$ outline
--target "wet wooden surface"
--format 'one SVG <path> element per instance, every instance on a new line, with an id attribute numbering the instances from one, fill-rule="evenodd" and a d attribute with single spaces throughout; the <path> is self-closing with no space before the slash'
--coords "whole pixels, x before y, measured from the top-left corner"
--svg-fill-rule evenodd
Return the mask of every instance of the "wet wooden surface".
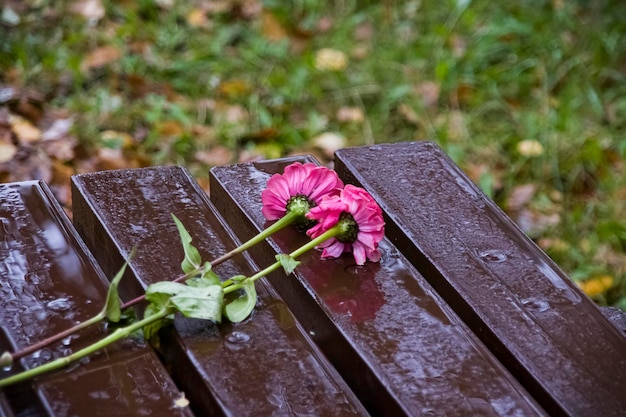
<path id="1" fill-rule="evenodd" d="M 534 245 L 433 143 L 423 142 L 344 149 L 337 153 L 336 170 L 345 182 L 365 187 L 382 207 L 387 224 L 381 262 L 357 266 L 350 255 L 322 262 L 316 250 L 304 255 L 294 274 L 275 273 L 258 283 L 259 301 L 251 318 L 242 323 L 213 325 L 200 320 L 179 319 L 162 333 L 158 354 L 138 339 L 117 343 L 78 366 L 0 391 L 0 417 L 129 415 L 276 416 L 425 415 L 536 416 L 621 416 L 626 408 L 626 338 L 541 250 Z M 134 246 L 137 250 L 119 290 L 124 301 L 141 294 L 150 283 L 179 276 L 183 250 L 171 214 L 175 214 L 187 227 L 204 260 L 212 260 L 268 226 L 261 213 L 260 195 L 269 177 L 294 161 L 315 161 L 309 156 L 213 168 L 210 200 L 184 168 L 163 167 L 84 174 L 73 178 L 74 229 L 43 182 L 0 184 L 2 235 L 0 242 L 0 350 L 19 348 L 95 314 L 105 301 L 107 277 L 113 277 Z M 294 250 L 309 239 L 288 228 L 252 250 L 214 268 L 220 276 L 247 275 L 273 262 L 276 253 Z M 25 368 L 80 346 L 73 338 L 20 361 Z M 103 328 L 82 334 L 85 343 L 104 334 Z M 173 405 L 184 392 L 191 405 L 180 409 Z"/>
<path id="2" fill-rule="evenodd" d="M 364 187 L 375 197 L 385 214 L 388 233 L 399 248 L 470 327 L 552 415 L 585 416 L 623 416 L 626 409 L 626 340 L 621 332 L 607 320 L 594 303 L 490 200 L 470 180 L 437 146 L 429 142 L 409 143 L 344 149 L 337 152 L 335 169 L 344 180 Z"/>
<path id="3" fill-rule="evenodd" d="M 259 300 L 252 317 L 242 323 L 215 325 L 205 321 L 181 319 L 161 337 L 161 347 L 175 379 L 191 402 L 191 408 L 199 415 L 250 416 L 308 415 L 325 416 L 365 416 L 367 412 L 302 329 L 285 304 L 266 281 L 261 281 L 257 287 Z M 204 193 L 184 169 L 173 167 L 162 167 L 125 171 L 105 172 L 76 176 L 73 180 L 74 223 L 98 258 L 112 263 L 113 270 L 117 269 L 134 246 L 138 252 L 129 265 L 131 287 L 143 289 L 151 283 L 178 276 L 181 272 L 180 264 L 185 255 L 171 214 L 175 214 L 186 227 L 205 261 L 214 259 L 235 247 L 229 230 Z M 241 256 L 218 266 L 214 269 L 223 279 L 236 275 L 251 275 L 257 268 L 246 257 Z M 125 295 L 133 298 L 144 291 Z"/>
<path id="4" fill-rule="evenodd" d="M 485 416 L 544 415 L 542 411 L 513 377 L 498 362 L 391 242 L 393 235 L 381 243 L 382 258 L 380 262 L 357 266 L 350 255 L 334 260 L 320 260 L 318 251 L 313 251 L 301 257 L 302 264 L 289 277 L 280 272 L 271 275 L 271 280 L 297 317 L 372 413 L 376 415 L 476 415 Z M 282 171 L 292 159 L 215 168 L 211 170 L 211 198 L 238 235 L 244 240 L 253 236 L 267 225 L 261 212 L 260 194 L 271 175 Z M 307 236 L 289 228 L 278 233 L 268 243 L 250 249 L 254 258 L 265 263 L 270 263 L 277 253 L 289 253 L 308 241 Z"/>
<path id="5" fill-rule="evenodd" d="M 20 349 L 69 327 L 94 315 L 103 307 L 107 289 L 106 278 L 89 253 L 45 184 L 37 181 L 0 185 L 0 307 L 0 351 Z M 12 408 L 16 416 L 113 416 L 133 416 L 163 413 L 174 416 L 190 415 L 189 410 L 176 408 L 175 403 L 181 394 L 151 348 L 140 339 L 130 339 L 91 356 L 72 369 L 51 373 L 36 379 L 32 384 L 26 383 L 6 388 L 0 397 L 0 411 L 8 415 Z M 2 378 L 24 368 L 29 368 L 62 355 L 66 355 L 105 334 L 101 325 L 92 330 L 81 333 L 81 343 L 71 337 L 24 358 L 9 371 L 0 371 Z"/>

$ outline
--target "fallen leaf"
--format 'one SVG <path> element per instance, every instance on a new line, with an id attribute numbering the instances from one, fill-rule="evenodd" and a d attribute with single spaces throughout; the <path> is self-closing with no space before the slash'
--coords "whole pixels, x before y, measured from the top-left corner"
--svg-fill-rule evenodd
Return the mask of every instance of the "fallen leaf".
<path id="1" fill-rule="evenodd" d="M 102 0 L 78 0 L 80 1 L 75 1 L 71 4 L 70 9 L 71 12 L 79 15 L 91 21 L 96 22 L 103 18 L 105 15 L 105 9 L 101 1 Z"/>
<path id="2" fill-rule="evenodd" d="M 560 213 L 543 213 L 536 210 L 531 210 L 525 208 L 516 213 L 512 213 L 511 216 L 520 228 L 526 233 L 532 236 L 540 233 L 551 227 L 558 225 L 560 221 Z"/>
<path id="3" fill-rule="evenodd" d="M 398 114 L 406 121 L 410 123 L 415 125 L 419 125 L 420 121 L 419 117 L 416 111 L 412 107 L 405 103 L 400 103 L 397 108 Z"/>
<path id="4" fill-rule="evenodd" d="M 435 106 L 438 102 L 440 94 L 440 84 L 432 81 L 426 81 L 417 85 L 414 90 L 417 95 L 421 98 L 422 102 L 425 107 L 430 107 Z"/>
<path id="5" fill-rule="evenodd" d="M 77 144 L 76 138 L 69 136 L 67 136 L 60 139 L 46 141 L 41 143 L 42 148 L 48 156 L 60 161 L 65 162 L 73 160 L 75 157 L 74 147 L 75 148 Z"/>
<path id="6" fill-rule="evenodd" d="M 534 157 L 539 156 L 543 153 L 544 149 L 542 144 L 536 140 L 532 139 L 521 140 L 517 145 L 516 148 L 519 154 L 525 157 Z"/>
<path id="7" fill-rule="evenodd" d="M 73 119 L 69 118 L 55 120 L 51 126 L 42 134 L 41 139 L 45 141 L 61 139 L 67 136 L 73 124 Z"/>
<path id="8" fill-rule="evenodd" d="M 174 120 L 164 120 L 156 124 L 155 128 L 159 135 L 164 136 L 181 136 L 184 132 L 184 128 L 182 124 Z"/>
<path id="9" fill-rule="evenodd" d="M 221 82 L 218 87 L 218 92 L 225 95 L 233 97 L 243 96 L 249 92 L 251 88 L 249 84 L 245 81 L 240 79 L 234 79 Z"/>
<path id="10" fill-rule="evenodd" d="M 577 282 L 577 285 L 590 297 L 594 297 L 599 295 L 603 293 L 609 289 L 613 286 L 614 280 L 612 276 L 607 275 L 603 275 L 585 281 Z"/>
<path id="11" fill-rule="evenodd" d="M 342 148 L 346 146 L 346 141 L 343 136 L 337 133 L 331 132 L 325 132 L 313 138 L 312 141 L 315 146 L 324 152 L 327 157 L 332 157 L 335 151 Z"/>
<path id="12" fill-rule="evenodd" d="M 118 60 L 122 57 L 122 53 L 121 49 L 115 46 L 111 45 L 108 45 L 97 48 L 88 54 L 84 59 L 81 65 L 81 70 L 84 71 L 105 66 Z"/>
<path id="13" fill-rule="evenodd" d="M 208 23 L 207 13 L 203 10 L 198 8 L 194 8 L 188 13 L 186 17 L 187 23 L 192 27 L 205 27 Z"/>
<path id="14" fill-rule="evenodd" d="M 228 164 L 232 162 L 234 156 L 232 151 L 228 148 L 223 146 L 217 146 L 208 150 L 196 152 L 194 156 L 196 160 L 210 166 L 217 166 L 224 165 Z"/>
<path id="15" fill-rule="evenodd" d="M 0 14 L 0 22 L 8 26 L 17 26 L 20 22 L 21 18 L 20 17 L 15 10 L 14 10 L 9 6 L 4 6 Z"/>
<path id="16" fill-rule="evenodd" d="M 334 24 L 334 20 L 332 17 L 328 16 L 323 16 L 325 17 L 320 18 L 317 24 L 317 30 L 320 34 L 321 33 L 327 32 L 332 29 Z"/>
<path id="17" fill-rule="evenodd" d="M 511 192 L 508 198 L 506 203 L 506 207 L 508 211 L 518 211 L 525 207 L 529 201 L 531 201 L 535 194 L 538 187 L 534 184 L 523 184 L 525 185 L 516 186 Z"/>
<path id="18" fill-rule="evenodd" d="M 343 122 L 350 122 L 359 123 L 363 122 L 365 117 L 363 111 L 361 107 L 354 107 L 342 106 L 337 112 L 336 117 L 338 121 Z"/>
<path id="19" fill-rule="evenodd" d="M 315 68 L 321 71 L 343 71 L 347 67 L 348 63 L 348 58 L 346 54 L 342 51 L 329 48 L 322 48 L 316 52 L 315 57 Z"/>
<path id="20" fill-rule="evenodd" d="M 8 162 L 8 161 L 12 160 L 15 155 L 17 154 L 18 148 L 14 145 L 10 143 L 6 143 L 0 142 L 0 163 Z"/>
<path id="21" fill-rule="evenodd" d="M 542 249 L 547 250 L 563 253 L 571 249 L 571 245 L 566 241 L 562 239 L 556 238 L 543 238 L 538 240 L 538 244 Z"/>
<path id="22" fill-rule="evenodd" d="M 354 36 L 356 40 L 365 42 L 369 42 L 372 38 L 374 34 L 374 28 L 372 22 L 365 22 L 358 25 L 357 26 L 354 31 Z"/>
<path id="23" fill-rule="evenodd" d="M 277 42 L 288 38 L 288 32 L 283 26 L 273 13 L 268 10 L 263 10 L 261 17 L 261 32 L 266 39 L 273 42 Z"/>
<path id="24" fill-rule="evenodd" d="M 20 143 L 31 143 L 37 141 L 41 139 L 42 133 L 40 129 L 35 126 L 29 121 L 19 116 L 11 115 L 9 118 L 9 122 L 12 130 L 18 139 Z"/>

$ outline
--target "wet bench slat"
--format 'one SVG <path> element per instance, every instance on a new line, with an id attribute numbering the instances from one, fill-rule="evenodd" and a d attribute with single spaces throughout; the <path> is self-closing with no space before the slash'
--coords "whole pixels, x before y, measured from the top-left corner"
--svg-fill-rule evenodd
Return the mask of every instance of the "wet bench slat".
<path id="1" fill-rule="evenodd" d="M 225 323 L 219 326 L 203 321 L 180 319 L 175 322 L 175 328 L 161 336 L 161 348 L 175 378 L 190 400 L 192 409 L 199 415 L 249 416 L 294 415 L 342 416 L 367 416 L 367 412 L 297 323 L 284 303 L 265 282 L 261 281 L 257 286 L 259 301 L 251 319 L 235 325 Z M 112 171 L 80 175 L 73 178 L 73 199 L 74 223 L 103 265 L 115 270 L 135 245 L 138 253 L 130 262 L 129 277 L 125 277 L 127 298 L 139 295 L 148 284 L 180 275 L 183 249 L 170 213 L 175 214 L 185 225 L 205 261 L 216 258 L 235 246 L 229 232 L 204 193 L 184 169 L 175 166 L 122 171 Z M 250 275 L 254 268 L 246 258 L 239 257 L 216 267 L 216 272 L 224 278 L 239 274 Z"/>
<path id="2" fill-rule="evenodd" d="M 545 415 L 520 385 L 469 330 L 390 241 L 386 239 L 380 245 L 383 256 L 380 263 L 369 263 L 359 267 L 349 255 L 330 261 L 319 260 L 319 252 L 313 251 L 301 257 L 302 263 L 290 277 L 278 272 L 271 276 L 271 281 L 289 305 L 296 316 L 373 414 L 395 416 L 444 415 L 517 416 Z M 210 177 L 211 199 L 241 239 L 247 239 L 266 226 L 261 210 L 260 196 L 271 174 L 283 171 L 283 167 L 296 160 L 305 162 L 313 159 L 298 158 L 212 168 Z M 270 262 L 277 252 L 289 253 L 305 243 L 309 238 L 291 229 L 285 229 L 270 239 L 271 243 L 254 246 L 249 252 L 260 262 Z"/>
<path id="3" fill-rule="evenodd" d="M 552 415 L 585 416 L 623 416 L 626 409 L 626 340 L 598 309 L 540 249 L 534 245 L 494 203 L 487 198 L 437 146 L 430 141 L 339 150 L 336 154 L 336 170 L 343 179 L 366 188 L 380 204 L 385 214 L 388 234 L 395 236 L 394 242 L 445 299 Z"/>
<path id="4" fill-rule="evenodd" d="M 45 184 L 37 181 L 0 185 L 0 309 L 0 351 L 20 349 L 95 315 L 103 307 L 107 289 L 106 279 Z M 97 415 L 96 409 L 108 415 L 123 416 L 154 415 L 191 416 L 189 409 L 175 408 L 175 402 L 181 395 L 153 351 L 140 340 L 128 340 L 91 356 L 72 372 L 60 371 L 37 378 L 33 383 L 23 383 L 3 390 L 0 407 L 19 416 L 40 416 Z M 22 366 L 28 368 L 57 356 L 65 355 L 83 345 L 72 339 L 51 346 L 21 360 Z M 102 328 L 82 332 L 86 342 L 103 336 Z M 0 376 L 8 376 L 10 372 L 0 371 Z M 16 364 L 12 373 L 22 367 Z"/>

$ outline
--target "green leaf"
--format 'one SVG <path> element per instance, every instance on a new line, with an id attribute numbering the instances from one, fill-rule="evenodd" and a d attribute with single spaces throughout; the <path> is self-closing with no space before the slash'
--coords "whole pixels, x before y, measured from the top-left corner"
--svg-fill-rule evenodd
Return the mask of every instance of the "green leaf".
<path id="1" fill-rule="evenodd" d="M 221 317 L 223 305 L 223 290 L 220 284 L 204 286 L 189 286 L 184 284 L 167 281 L 164 281 L 149 285 L 146 291 L 146 298 L 150 303 L 151 308 L 155 311 L 159 311 L 163 308 L 172 308 L 181 313 L 186 317 L 210 320 L 217 322 L 221 322 Z M 199 280 L 195 280 L 194 283 L 199 283 Z"/>
<path id="2" fill-rule="evenodd" d="M 214 285 L 207 287 L 186 287 L 186 290 L 182 291 L 175 296 L 171 298 L 171 301 L 178 311 L 186 317 L 199 319 L 210 320 L 218 323 L 221 322 L 224 297 L 223 290 L 221 285 Z"/>
<path id="3" fill-rule="evenodd" d="M 156 320 L 148 324 L 143 327 L 144 336 L 145 340 L 150 341 L 152 345 L 158 346 L 158 333 L 161 328 L 165 325 L 166 321 L 164 320 Z M 144 312 L 144 318 L 150 317 L 160 311 L 155 309 L 153 304 L 149 304 L 146 308 Z"/>
<path id="4" fill-rule="evenodd" d="M 119 322 L 121 315 L 121 303 L 119 298 L 118 287 L 126 269 L 128 263 L 126 261 L 112 280 L 109 286 L 106 299 L 104 310 L 103 310 L 107 319 L 112 322 Z M 134 256 L 135 250 L 133 249 L 130 254 L 129 259 Z"/>
<path id="5" fill-rule="evenodd" d="M 284 268 L 285 272 L 287 275 L 291 274 L 300 263 L 301 262 L 297 261 L 292 257 L 286 254 L 280 254 L 276 255 L 276 260 L 281 263 L 282 267 Z"/>
<path id="6" fill-rule="evenodd" d="M 193 271 L 199 269 L 202 261 L 199 253 L 197 249 L 191 244 L 192 238 L 178 218 L 172 213 L 172 217 L 176 224 L 183 246 L 185 257 L 181 264 L 181 267 L 184 273 L 188 273 Z"/>
<path id="7" fill-rule="evenodd" d="M 192 277 L 185 281 L 185 284 L 192 287 L 206 287 L 214 285 L 221 285 L 221 281 L 219 277 L 212 269 L 210 262 L 206 261 L 202 269 L 201 273 L 199 277 Z"/>
<path id="8" fill-rule="evenodd" d="M 242 289 L 244 290 L 243 295 L 239 295 L 236 293 L 231 293 L 227 295 L 227 302 L 224 306 L 224 315 L 233 323 L 239 323 L 248 317 L 256 305 L 257 297 L 254 281 L 250 280 L 246 280 L 241 284 L 243 285 Z"/>

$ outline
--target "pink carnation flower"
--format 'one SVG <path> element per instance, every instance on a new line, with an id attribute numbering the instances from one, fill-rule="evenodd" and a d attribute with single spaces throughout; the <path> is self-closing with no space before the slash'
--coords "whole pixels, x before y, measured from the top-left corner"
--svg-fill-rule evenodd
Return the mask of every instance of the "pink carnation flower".
<path id="1" fill-rule="evenodd" d="M 317 207 L 312 208 L 306 217 L 312 220 L 318 221 L 317 225 L 310 229 L 307 233 L 313 240 L 337 225 L 340 229 L 340 233 L 335 237 L 330 239 L 319 245 L 323 249 L 322 258 L 338 258 L 342 253 L 352 251 L 356 264 L 363 265 L 367 259 L 377 263 L 381 256 L 377 246 L 384 236 L 384 222 L 381 209 L 371 196 L 364 189 L 347 184 L 339 194 L 323 198 Z"/>
<path id="2" fill-rule="evenodd" d="M 304 217 L 310 208 L 315 206 L 326 196 L 332 194 L 338 194 L 339 189 L 343 187 L 343 183 L 338 177 L 335 171 L 310 163 L 303 164 L 296 162 L 284 168 L 284 174 L 275 174 L 268 180 L 267 187 L 261 195 L 263 205 L 262 212 L 268 220 L 277 220 L 285 216 L 288 211 L 302 214 L 302 218 L 296 221 L 296 225 L 313 224 Z"/>

